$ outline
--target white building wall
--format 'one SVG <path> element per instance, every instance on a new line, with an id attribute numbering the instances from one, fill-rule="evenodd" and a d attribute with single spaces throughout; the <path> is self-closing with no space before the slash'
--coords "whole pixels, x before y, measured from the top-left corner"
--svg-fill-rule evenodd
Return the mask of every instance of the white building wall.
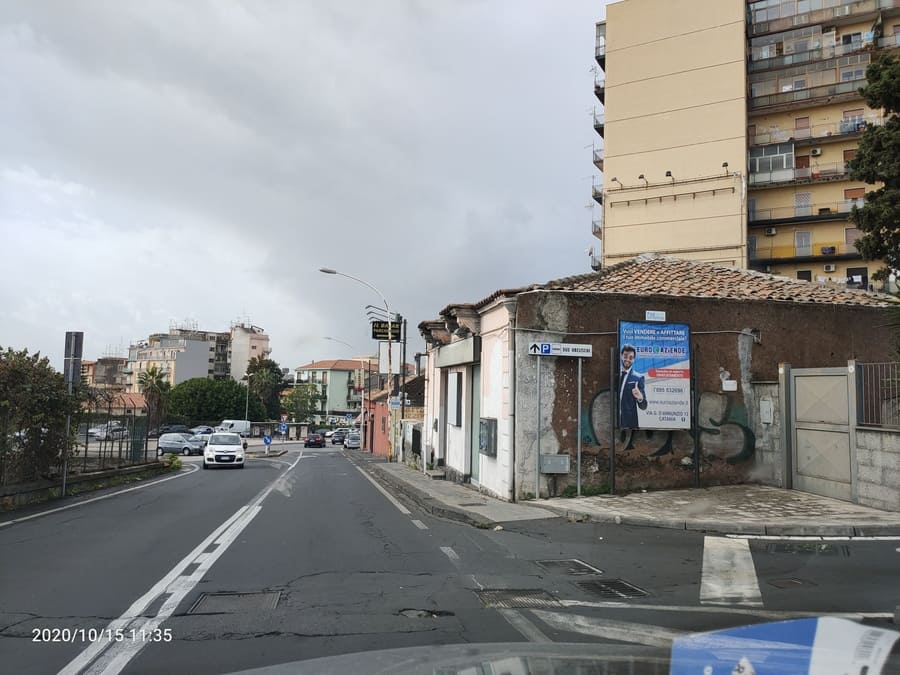
<path id="1" fill-rule="evenodd" d="M 447 368 L 448 378 L 452 379 L 455 373 L 460 373 L 458 392 L 461 402 L 461 422 L 459 426 L 451 423 L 450 407 L 455 405 L 452 385 L 448 384 L 447 393 L 447 399 L 448 413 L 445 422 L 446 444 L 446 451 L 445 462 L 447 467 L 463 474 L 468 474 L 467 460 L 468 438 L 470 434 L 470 428 L 466 422 L 471 418 L 471 403 L 469 395 L 470 381 L 469 369 L 464 367 Z"/>
<path id="2" fill-rule="evenodd" d="M 497 419 L 497 454 L 495 458 L 479 453 L 479 484 L 481 488 L 503 499 L 510 499 L 512 489 L 510 484 L 512 444 L 510 406 L 511 397 L 509 359 L 510 336 L 509 313 L 504 305 L 498 305 L 481 316 L 482 353 L 481 358 L 481 417 Z M 475 425 L 480 421 L 474 420 Z"/>

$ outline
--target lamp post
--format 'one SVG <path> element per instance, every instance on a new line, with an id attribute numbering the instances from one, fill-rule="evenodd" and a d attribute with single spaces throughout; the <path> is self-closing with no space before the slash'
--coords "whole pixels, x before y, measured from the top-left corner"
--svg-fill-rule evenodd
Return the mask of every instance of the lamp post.
<path id="1" fill-rule="evenodd" d="M 249 397 L 250 379 L 253 374 L 245 372 L 244 376 L 247 381 L 247 388 L 245 400 L 245 411 L 244 420 L 248 419 L 249 403 Z"/>
<path id="2" fill-rule="evenodd" d="M 370 283 L 357 277 L 328 268 L 319 268 L 319 271 L 325 274 L 344 276 L 366 286 L 377 293 L 382 299 L 388 318 L 388 376 L 389 390 L 392 391 L 393 387 L 392 358 L 393 335 L 392 320 L 392 313 L 388 303 L 383 293 Z M 389 462 L 393 453 L 389 450 Z"/>
<path id="3" fill-rule="evenodd" d="M 363 375 L 363 385 L 360 391 L 361 401 L 361 413 L 360 428 L 361 450 L 365 451 L 365 439 L 367 411 L 365 404 L 365 389 L 369 368 L 368 359 L 359 359 Z M 323 339 L 340 343 L 354 350 L 352 345 L 345 341 L 332 337 L 325 336 Z"/>

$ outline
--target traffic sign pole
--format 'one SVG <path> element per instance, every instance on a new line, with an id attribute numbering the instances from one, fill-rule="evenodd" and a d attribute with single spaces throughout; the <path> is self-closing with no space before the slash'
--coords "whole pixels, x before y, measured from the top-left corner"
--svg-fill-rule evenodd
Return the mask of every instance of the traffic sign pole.
<path id="1" fill-rule="evenodd" d="M 542 356 L 538 353 L 537 362 L 537 412 L 536 416 L 537 424 L 536 464 L 535 487 L 535 499 L 540 499 L 540 467 L 541 445 L 541 376 Z"/>

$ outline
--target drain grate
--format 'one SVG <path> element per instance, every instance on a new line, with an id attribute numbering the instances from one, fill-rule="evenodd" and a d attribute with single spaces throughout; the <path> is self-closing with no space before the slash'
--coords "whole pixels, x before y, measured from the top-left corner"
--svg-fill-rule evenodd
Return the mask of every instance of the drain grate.
<path id="1" fill-rule="evenodd" d="M 603 571 L 577 559 L 565 559 L 561 560 L 539 560 L 534 563 L 548 572 L 570 576 L 587 576 L 603 574 Z"/>
<path id="2" fill-rule="evenodd" d="M 808 543 L 772 543 L 767 545 L 766 550 L 769 553 L 774 553 L 798 555 L 813 555 L 850 557 L 850 550 L 848 546 L 817 542 L 810 542 Z"/>
<path id="3" fill-rule="evenodd" d="M 768 580 L 768 584 L 780 589 L 788 589 L 800 587 L 817 586 L 817 584 L 808 580 L 796 578 L 784 578 L 782 579 L 776 579 Z"/>
<path id="4" fill-rule="evenodd" d="M 626 581 L 618 579 L 600 581 L 596 580 L 575 582 L 575 585 L 582 590 L 606 599 L 630 599 L 634 598 L 645 597 L 649 595 L 646 591 Z"/>
<path id="5" fill-rule="evenodd" d="M 281 591 L 272 591 L 270 592 L 242 592 L 203 593 L 187 614 L 233 613 L 275 609 L 280 599 Z"/>
<path id="6" fill-rule="evenodd" d="M 484 589 L 474 591 L 485 607 L 514 609 L 516 608 L 537 609 L 559 607 L 559 603 L 554 597 L 545 591 L 537 589 Z"/>

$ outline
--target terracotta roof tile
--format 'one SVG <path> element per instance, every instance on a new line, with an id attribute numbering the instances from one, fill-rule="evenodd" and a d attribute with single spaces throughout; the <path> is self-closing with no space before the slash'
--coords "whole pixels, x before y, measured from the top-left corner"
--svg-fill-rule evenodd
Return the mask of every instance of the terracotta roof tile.
<path id="1" fill-rule="evenodd" d="M 688 297 L 714 297 L 739 300 L 761 299 L 782 302 L 877 306 L 884 307 L 898 302 L 893 296 L 863 291 L 831 287 L 821 284 L 789 279 L 758 272 L 652 254 L 645 254 L 595 272 L 572 276 L 550 281 L 537 287 L 546 290 L 559 290 L 642 295 L 662 295 Z"/>

